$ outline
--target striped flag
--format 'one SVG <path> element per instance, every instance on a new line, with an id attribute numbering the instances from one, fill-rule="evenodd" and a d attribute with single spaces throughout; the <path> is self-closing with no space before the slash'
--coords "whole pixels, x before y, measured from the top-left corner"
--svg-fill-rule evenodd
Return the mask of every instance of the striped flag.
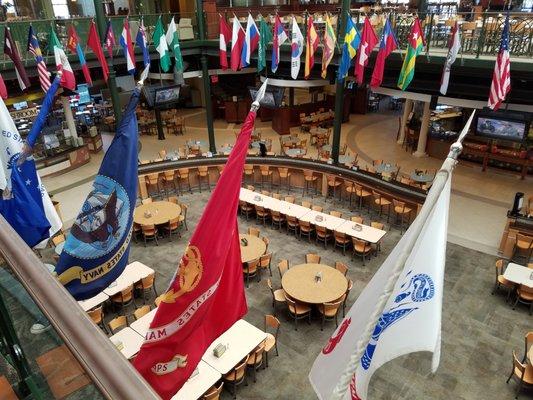
<path id="1" fill-rule="evenodd" d="M 21 90 L 24 90 L 30 86 L 30 82 L 22 63 L 21 58 L 11 34 L 10 28 L 7 26 L 5 26 L 4 41 L 4 54 L 10 57 L 13 62 L 18 82 Z"/>
<path id="2" fill-rule="evenodd" d="M 105 46 L 110 57 L 111 58 L 113 58 L 113 48 L 116 44 L 116 42 L 114 33 L 110 19 L 107 24 L 107 27 L 105 37 Z"/>
<path id="3" fill-rule="evenodd" d="M 134 54 L 130 28 L 129 26 L 129 22 L 128 18 L 125 18 L 122 33 L 120 39 L 120 44 L 123 48 L 124 54 L 126 61 L 127 69 L 129 74 L 134 75 L 135 73 L 135 58 Z"/>
<path id="4" fill-rule="evenodd" d="M 275 20 L 273 38 L 272 52 L 271 63 L 271 69 L 274 74 L 277 70 L 280 59 L 280 47 L 284 42 L 288 40 L 288 36 L 278 15 L 276 13 Z"/>
<path id="5" fill-rule="evenodd" d="M 227 44 L 231 38 L 231 30 L 227 23 L 225 19 L 220 15 L 219 28 L 219 56 L 220 66 L 222 70 L 226 70 L 228 68 L 227 51 Z"/>
<path id="6" fill-rule="evenodd" d="M 502 34 L 499 52 L 496 61 L 493 74 L 488 103 L 489 108 L 493 110 L 498 110 L 501 104 L 505 99 L 510 90 L 511 81 L 510 78 L 510 66 L 509 43 L 509 11 L 507 14 Z"/>
<path id="7" fill-rule="evenodd" d="M 247 25 L 241 55 L 241 68 L 248 67 L 250 63 L 251 54 L 257 49 L 259 42 L 260 38 L 260 34 L 254 19 L 250 13 L 247 20 Z"/>
<path id="8" fill-rule="evenodd" d="M 52 25 L 49 40 L 49 48 L 54 51 L 55 60 L 57 71 L 61 71 L 61 76 L 60 85 L 70 90 L 75 90 L 76 84 L 75 76 L 71 66 L 68 59 L 57 36 Z"/>
<path id="9" fill-rule="evenodd" d="M 319 43 L 319 38 L 314 26 L 314 22 L 312 16 L 309 15 L 307 23 L 306 53 L 305 60 L 304 78 L 307 79 L 309 78 L 311 71 L 314 65 L 314 56 L 315 52 L 318 47 Z"/>
<path id="10" fill-rule="evenodd" d="M 87 83 L 92 87 L 92 81 L 89 69 L 86 62 L 84 53 L 79 42 L 79 38 L 75 29 L 73 25 L 70 25 L 68 31 L 68 35 L 67 48 L 73 53 L 77 53 L 82 70 L 84 76 Z"/>
<path id="11" fill-rule="evenodd" d="M 32 26 L 30 24 L 28 35 L 28 40 L 27 49 L 30 53 L 34 55 L 38 72 L 40 83 L 42 90 L 46 93 L 49 88 L 51 84 L 50 79 L 50 74 L 48 71 L 42 55 L 38 40 Z"/>
<path id="12" fill-rule="evenodd" d="M 243 46 L 245 35 L 245 33 L 237 17 L 235 15 L 233 19 L 232 34 L 232 42 L 231 49 L 230 64 L 231 70 L 236 71 L 239 69 L 241 58 L 241 53 Z"/>
<path id="13" fill-rule="evenodd" d="M 451 67 L 455 61 L 461 46 L 460 32 L 458 29 L 458 22 L 456 21 L 454 26 L 452 30 L 452 36 L 449 45 L 449 49 L 448 53 L 443 70 L 441 81 L 440 94 L 446 95 L 448 87 Z"/>
<path id="14" fill-rule="evenodd" d="M 151 61 L 149 54 L 149 47 L 143 18 L 141 21 L 138 32 L 136 38 L 136 43 L 142 51 L 143 55 L 143 61 L 144 69 L 148 74 Z"/>
<path id="15" fill-rule="evenodd" d="M 321 76 L 324 80 L 327 75 L 327 68 L 331 61 L 333 57 L 336 44 L 336 36 L 328 14 L 327 16 L 326 14 L 325 29 L 323 44 L 322 69 Z"/>

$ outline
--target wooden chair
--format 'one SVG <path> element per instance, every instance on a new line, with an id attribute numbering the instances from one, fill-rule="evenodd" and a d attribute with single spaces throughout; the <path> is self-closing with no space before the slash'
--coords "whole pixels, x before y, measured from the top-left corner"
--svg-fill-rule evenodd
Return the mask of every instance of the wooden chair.
<path id="1" fill-rule="evenodd" d="M 349 270 L 347 265 L 342 262 L 338 261 L 336 261 L 335 264 L 335 269 L 336 269 L 340 272 L 345 276 L 347 275 L 348 270 Z"/>
<path id="2" fill-rule="evenodd" d="M 338 218 L 342 218 L 342 212 L 336 211 L 332 210 L 334 211 L 330 211 L 330 215 Z"/>
<path id="3" fill-rule="evenodd" d="M 319 212 L 323 212 L 323 207 L 318 205 L 314 205 L 310 208 L 314 211 Z"/>
<path id="4" fill-rule="evenodd" d="M 268 269 L 270 274 L 270 276 L 272 276 L 271 265 L 272 253 L 266 253 L 259 258 L 259 266 L 261 270 L 266 269 Z M 262 238 L 267 240 L 269 240 L 266 238 Z M 268 249 L 268 244 L 267 247 Z"/>
<path id="5" fill-rule="evenodd" d="M 288 308 L 289 315 L 294 319 L 295 330 L 297 330 L 297 322 L 298 320 L 307 318 L 310 325 L 311 319 L 311 307 L 305 304 L 296 302 L 290 298 L 286 295 L 286 300 Z"/>
<path id="6" fill-rule="evenodd" d="M 289 263 L 290 262 L 286 259 L 283 259 L 279 261 L 277 266 L 280 277 L 280 279 L 281 279 L 284 273 L 290 268 Z"/>
<path id="7" fill-rule="evenodd" d="M 525 362 L 527 358 L 527 354 L 531 347 L 533 343 L 533 332 L 527 332 L 524 338 L 524 342 L 525 346 L 524 353 L 522 360 L 522 362 Z"/>
<path id="8" fill-rule="evenodd" d="M 139 282 L 135 283 L 135 289 L 137 292 L 141 292 L 143 300 L 143 304 L 146 304 L 146 295 L 153 291 L 156 297 L 158 296 L 157 291 L 155 285 L 155 270 L 154 272 L 139 281 Z"/>
<path id="9" fill-rule="evenodd" d="M 249 356 L 247 362 L 247 367 L 253 370 L 253 374 L 254 384 L 256 381 L 256 374 L 258 370 L 263 364 L 264 357 L 263 357 L 265 350 L 265 342 L 263 341 L 255 348 Z"/>
<path id="10" fill-rule="evenodd" d="M 146 205 L 144 204 L 149 204 L 153 202 L 153 199 L 150 197 L 147 198 L 142 200 L 141 203 L 141 204 Z"/>
<path id="11" fill-rule="evenodd" d="M 103 329 L 106 334 L 108 333 L 107 329 L 105 325 L 104 320 L 103 306 L 101 305 L 97 307 L 87 312 L 87 313 L 94 323 L 102 329 Z"/>
<path id="12" fill-rule="evenodd" d="M 375 205 L 379 207 L 379 216 L 381 216 L 383 212 L 383 208 L 387 206 L 387 222 L 389 222 L 390 212 L 391 201 L 390 201 L 384 197 L 379 193 L 375 191 L 372 191 L 373 200 Z"/>
<path id="13" fill-rule="evenodd" d="M 198 183 L 200 194 L 202 191 L 202 183 L 204 180 L 207 185 L 208 190 L 211 191 L 211 187 L 210 184 L 208 167 L 206 166 L 199 166 L 197 170 L 198 170 Z"/>
<path id="14" fill-rule="evenodd" d="M 371 221 L 370 226 L 373 228 L 381 230 L 384 230 L 384 224 L 380 222 L 375 221 Z M 377 254 L 380 250 L 381 252 L 381 240 L 378 241 L 378 242 L 374 244 L 374 251 L 377 256 Z"/>
<path id="15" fill-rule="evenodd" d="M 248 262 L 244 263 L 243 267 L 243 271 L 245 275 L 246 279 L 246 287 L 249 287 L 249 278 L 252 277 L 257 277 L 257 281 L 260 281 L 260 276 L 258 272 L 259 259 L 255 259 Z"/>
<path id="16" fill-rule="evenodd" d="M 133 283 L 126 288 L 120 292 L 111 297 L 111 301 L 115 306 L 119 304 L 121 308 L 120 311 L 124 315 L 124 308 L 131 304 L 135 305 L 135 301 L 133 293 L 134 287 Z"/>
<path id="17" fill-rule="evenodd" d="M 128 321 L 126 316 L 120 316 L 115 318 L 108 322 L 108 325 L 112 334 L 113 334 L 125 327 L 128 326 Z"/>
<path id="18" fill-rule="evenodd" d="M 364 224 L 364 218 L 360 216 L 352 216 L 351 219 L 351 221 L 356 223 L 359 224 Z"/>
<path id="19" fill-rule="evenodd" d="M 289 168 L 285 168 L 277 167 L 279 179 L 278 190 L 278 194 L 284 182 L 286 187 L 287 193 L 290 193 L 291 186 L 290 184 L 290 180 L 291 174 L 288 169 Z"/>
<path id="20" fill-rule="evenodd" d="M 339 186 L 341 186 L 343 181 L 336 176 L 334 175 L 327 175 L 327 188 L 325 201 L 327 201 L 328 197 L 330 197 L 330 192 L 333 192 L 332 198 L 334 203 L 337 192 Z M 343 192 L 338 192 L 341 197 L 342 193 Z M 340 201 L 340 197 L 339 198 Z"/>
<path id="21" fill-rule="evenodd" d="M 192 191 L 190 179 L 190 172 L 189 168 L 179 168 L 177 173 L 178 175 L 179 181 L 178 179 L 180 193 L 181 191 L 182 193 L 182 184 L 187 184 L 188 191 L 192 194 Z"/>
<path id="22" fill-rule="evenodd" d="M 236 366 L 228 373 L 223 376 L 224 382 L 231 386 L 234 389 L 229 391 L 233 393 L 232 394 L 234 399 L 236 399 L 237 389 L 238 386 L 245 382 L 246 376 L 246 368 L 249 357 L 248 354 L 243 361 Z"/>
<path id="23" fill-rule="evenodd" d="M 307 253 L 305 257 L 305 262 L 308 264 L 320 264 L 321 258 L 321 256 L 317 254 L 313 253 Z"/>
<path id="24" fill-rule="evenodd" d="M 270 241 L 267 237 L 263 236 L 262 238 L 261 236 L 262 241 L 264 242 L 266 247 L 265 248 L 265 254 L 268 250 L 268 248 Z"/>
<path id="25" fill-rule="evenodd" d="M 282 288 L 274 290 L 272 285 L 272 281 L 269 277 L 267 280 L 267 285 L 272 295 L 272 305 L 274 313 L 275 316 L 276 314 L 276 309 L 277 311 L 276 304 L 279 303 L 286 303 L 285 292 Z M 281 270 L 280 271 L 280 277 L 282 273 Z M 280 269 L 280 268 L 278 263 L 278 269 Z"/>
<path id="26" fill-rule="evenodd" d="M 362 257 L 363 265 L 365 265 L 365 257 L 370 255 L 372 251 L 372 247 L 371 246 L 368 242 L 352 237 L 353 251 L 352 258 L 352 260 L 355 255 Z"/>
<path id="27" fill-rule="evenodd" d="M 353 182 L 345 181 L 345 183 L 344 187 L 346 192 L 348 196 L 349 203 L 350 209 L 352 205 L 353 198 L 355 195 L 355 185 Z"/>
<path id="28" fill-rule="evenodd" d="M 347 291 L 346 291 L 342 307 L 343 307 L 343 317 L 345 317 L 346 305 L 348 298 L 349 294 L 353 287 L 353 281 L 350 279 L 348 279 L 348 284 Z"/>
<path id="29" fill-rule="evenodd" d="M 530 261 L 533 250 L 533 236 L 530 236 L 518 233 L 516 236 L 516 241 L 511 258 L 511 260 L 515 260 L 515 256 L 524 257 L 526 263 Z"/>
<path id="30" fill-rule="evenodd" d="M 314 188 L 315 195 L 318 195 L 318 191 L 317 182 L 318 177 L 315 175 L 313 171 L 309 170 L 305 170 L 303 171 L 304 177 L 304 184 L 303 191 L 302 195 L 304 196 L 309 193 L 310 189 Z M 311 192 L 311 198 L 313 198 L 313 194 Z"/>
<path id="31" fill-rule="evenodd" d="M 364 189 L 361 185 L 355 184 L 354 183 L 355 193 L 356 196 L 359 200 L 359 209 L 361 209 L 364 201 L 371 196 L 372 196 L 372 193 Z"/>
<path id="32" fill-rule="evenodd" d="M 144 241 L 144 246 L 146 247 L 147 240 L 153 240 L 155 241 L 157 246 L 158 246 L 158 242 L 157 235 L 158 232 L 156 227 L 152 224 L 150 225 L 141 225 L 141 228 Z"/>
<path id="33" fill-rule="evenodd" d="M 220 382 L 220 383 L 218 387 L 214 386 L 212 387 L 203 395 L 201 400 L 218 400 L 220 399 L 220 395 L 223 388 L 224 382 Z"/>
<path id="34" fill-rule="evenodd" d="M 137 308 L 134 312 L 135 321 L 139 319 L 150 312 L 150 306 L 148 305 L 144 305 L 141 307 Z"/>
<path id="35" fill-rule="evenodd" d="M 253 236 L 260 237 L 260 230 L 256 228 L 252 227 L 249 227 L 248 230 L 248 234 Z"/>
<path id="36" fill-rule="evenodd" d="M 281 230 L 283 226 L 286 222 L 286 218 L 284 214 L 282 214 L 278 211 L 271 210 L 271 227 L 275 227 L 281 231 Z"/>
<path id="37" fill-rule="evenodd" d="M 188 231 L 187 219 L 188 207 L 185 203 L 180 203 L 181 213 L 178 217 L 180 221 L 184 226 L 187 231 Z"/>
<path id="38" fill-rule="evenodd" d="M 503 266 L 504 260 L 498 259 L 495 263 L 495 284 L 491 294 L 493 294 L 501 288 L 502 286 L 506 288 L 507 292 L 507 301 L 516 287 L 517 286 L 513 283 L 504 278 L 503 273 Z"/>
<path id="39" fill-rule="evenodd" d="M 311 202 L 307 201 L 302 201 L 301 205 L 304 207 L 309 208 L 311 209 L 312 205 Z"/>
<path id="40" fill-rule="evenodd" d="M 180 205 L 178 204 L 180 204 L 179 200 L 177 196 L 169 196 L 168 199 L 168 201 L 174 204 Z"/>
<path id="41" fill-rule="evenodd" d="M 268 165 L 261 165 L 260 167 L 261 181 L 261 188 L 265 187 L 264 186 L 265 181 L 269 183 L 270 187 L 272 190 L 272 186 L 273 172 Z"/>
<path id="42" fill-rule="evenodd" d="M 262 222 L 263 226 L 265 226 L 267 221 L 270 217 L 270 211 L 262 206 L 256 205 L 255 204 L 255 208 L 256 220 Z"/>
<path id="43" fill-rule="evenodd" d="M 513 306 L 513 311 L 515 308 L 517 303 L 519 302 L 523 304 L 529 305 L 529 312 L 530 316 L 532 314 L 533 306 L 533 288 L 520 284 L 516 291 L 516 300 Z"/>
<path id="44" fill-rule="evenodd" d="M 176 193 L 177 191 L 175 180 L 175 171 L 171 170 L 173 171 L 164 171 L 162 174 L 162 180 L 163 188 L 165 192 L 167 197 L 169 197 L 169 187 L 174 190 L 170 190 L 170 193 Z"/>
<path id="45" fill-rule="evenodd" d="M 335 320 L 336 326 L 338 328 L 338 314 L 344 300 L 345 296 L 344 294 L 340 299 L 334 302 L 328 302 L 321 304 L 318 308 L 322 318 L 321 321 L 321 330 L 323 331 L 325 320 Z"/>
<path id="46" fill-rule="evenodd" d="M 275 348 L 276 352 L 276 356 L 279 356 L 279 353 L 277 345 L 280 326 L 281 324 L 279 320 L 273 315 L 265 315 L 264 330 L 267 334 L 267 338 L 265 340 L 265 355 L 266 367 L 268 367 L 268 355 L 271 349 Z M 268 327 L 274 330 L 274 334 L 267 331 Z"/>
<path id="47" fill-rule="evenodd" d="M 406 216 L 408 217 L 406 222 L 409 222 L 412 209 L 408 207 L 407 207 L 406 203 L 395 199 L 393 199 L 393 210 L 395 214 L 396 218 L 396 222 L 397 224 L 399 218 L 400 220 L 400 226 L 401 232 L 403 232 L 404 218 Z"/>
<path id="48" fill-rule="evenodd" d="M 529 387 L 533 386 L 533 366 L 529 363 L 521 363 L 518 359 L 514 350 L 513 351 L 513 369 L 506 382 L 509 383 L 510 379 L 514 377 L 518 382 L 518 386 L 516 391 L 516 395 L 515 399 L 517 399 L 521 391 L 523 386 Z"/>
<path id="49" fill-rule="evenodd" d="M 282 200 L 281 195 L 282 194 L 276 193 L 272 193 L 272 197 L 277 200 Z M 272 210 L 271 211 L 272 213 Z"/>
<path id="50" fill-rule="evenodd" d="M 316 234 L 315 238 L 317 245 L 320 241 L 324 243 L 324 247 L 326 250 L 328 242 L 331 239 L 332 235 L 330 231 L 329 232 L 327 228 L 316 225 L 315 228 Z"/>
<path id="51" fill-rule="evenodd" d="M 334 240 L 334 248 L 341 247 L 344 255 L 346 254 L 346 248 L 350 245 L 351 241 L 349 237 L 344 233 L 336 231 L 333 232 Z"/>
<path id="52" fill-rule="evenodd" d="M 254 215 L 252 214 L 256 211 L 255 210 L 254 206 L 242 200 L 240 200 L 239 203 L 239 207 L 241 214 L 241 215 L 245 215 L 247 222 L 248 220 L 250 215 Z"/>
<path id="53" fill-rule="evenodd" d="M 295 200 L 295 197 L 293 196 L 287 196 L 284 198 L 284 202 L 285 201 L 289 203 L 294 204 Z"/>
<path id="54" fill-rule="evenodd" d="M 161 190 L 159 184 L 159 173 L 152 173 L 145 176 L 145 179 L 147 190 L 149 197 L 161 196 Z M 150 195 L 150 189 L 155 187 L 156 191 L 154 195 Z"/>
<path id="55" fill-rule="evenodd" d="M 168 233 L 169 242 L 170 241 L 172 241 L 172 234 L 176 234 L 180 237 L 182 236 L 181 235 L 179 231 L 180 230 L 181 222 L 179 216 L 177 217 L 169 220 L 167 224 L 162 227 L 164 231 Z"/>
<path id="56" fill-rule="evenodd" d="M 250 184 L 254 184 L 255 179 L 254 178 L 254 167 L 255 166 L 246 164 L 244 167 L 244 181 L 246 184 L 247 180 Z"/>
<path id="57" fill-rule="evenodd" d="M 298 220 L 298 225 L 299 237 L 301 240 L 302 236 L 306 236 L 308 239 L 310 243 L 311 241 L 311 234 L 313 233 L 314 229 L 310 223 L 310 222 Z"/>

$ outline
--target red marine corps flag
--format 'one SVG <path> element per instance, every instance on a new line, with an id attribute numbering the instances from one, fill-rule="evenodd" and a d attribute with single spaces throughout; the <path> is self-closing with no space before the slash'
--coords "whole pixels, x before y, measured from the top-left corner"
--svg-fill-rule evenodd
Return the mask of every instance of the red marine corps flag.
<path id="1" fill-rule="evenodd" d="M 199 223 L 180 262 L 178 270 L 160 305 L 145 337 L 145 341 L 134 363 L 135 367 L 160 395 L 164 399 L 169 399 L 182 387 L 196 367 L 209 345 L 247 312 L 242 275 L 242 267 L 237 219 L 237 211 L 244 164 L 259 102 L 266 88 L 266 81 L 259 92 L 245 121 L 218 183 L 206 207 Z"/>

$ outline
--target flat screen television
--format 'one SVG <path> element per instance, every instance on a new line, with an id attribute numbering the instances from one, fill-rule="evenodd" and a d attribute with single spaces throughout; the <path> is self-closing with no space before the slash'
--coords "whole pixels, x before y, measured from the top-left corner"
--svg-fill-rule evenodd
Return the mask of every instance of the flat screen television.
<path id="1" fill-rule="evenodd" d="M 279 108 L 282 102 L 284 94 L 284 88 L 280 87 L 267 87 L 265 94 L 263 98 L 260 102 L 260 105 L 263 107 L 272 109 Z M 258 88 L 249 87 L 249 91 L 252 99 L 253 99 L 257 96 Z"/>
<path id="2" fill-rule="evenodd" d="M 515 118 L 511 117 L 507 117 L 491 114 L 480 114 L 477 119 L 476 124 L 476 135 L 494 139 L 507 140 L 509 141 L 522 142 L 525 138 L 529 130 L 529 121 L 523 117 L 518 116 Z"/>
<path id="3" fill-rule="evenodd" d="M 177 102 L 179 99 L 180 90 L 180 86 L 173 86 L 169 87 L 164 87 L 156 90 L 155 95 L 154 102 L 156 106 L 165 104 L 170 103 Z"/>
<path id="4" fill-rule="evenodd" d="M 21 101 L 23 102 L 14 103 L 13 106 L 15 110 L 20 110 L 24 109 L 28 107 L 27 101 Z"/>

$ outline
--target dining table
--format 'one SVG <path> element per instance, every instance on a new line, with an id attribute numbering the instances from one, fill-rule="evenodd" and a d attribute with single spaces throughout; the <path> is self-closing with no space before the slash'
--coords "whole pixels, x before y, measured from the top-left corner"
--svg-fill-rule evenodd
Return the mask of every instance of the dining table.
<path id="1" fill-rule="evenodd" d="M 193 400 L 201 398 L 205 392 L 209 390 L 215 383 L 221 379 L 222 374 L 201 359 L 196 368 L 188 379 L 181 388 L 170 400 Z"/>
<path id="2" fill-rule="evenodd" d="M 374 167 L 377 173 L 384 174 L 388 174 L 390 175 L 398 172 L 399 168 L 394 164 L 386 163 L 382 163 L 375 166 Z"/>
<path id="3" fill-rule="evenodd" d="M 504 278 L 509 281 L 516 284 L 523 285 L 533 288 L 533 269 L 528 268 L 524 266 L 510 262 L 507 266 L 503 275 Z"/>
<path id="4" fill-rule="evenodd" d="M 139 351 L 142 345 L 144 338 L 136 332 L 130 327 L 125 327 L 113 335 L 109 338 L 111 341 L 127 359 L 129 359 L 136 355 Z"/>
<path id="5" fill-rule="evenodd" d="M 265 253 L 266 249 L 266 243 L 260 238 L 256 236 L 248 234 L 239 234 L 240 239 L 241 259 L 242 263 L 246 263 L 259 258 Z"/>
<path id="6" fill-rule="evenodd" d="M 434 174 L 412 172 L 410 176 L 410 179 L 415 182 L 419 183 L 424 184 L 431 182 L 434 180 L 435 176 Z"/>
<path id="7" fill-rule="evenodd" d="M 133 284 L 147 277 L 155 272 L 153 269 L 137 261 L 127 265 L 124 270 L 119 277 L 108 286 L 103 292 L 110 297 L 126 289 Z"/>
<path id="8" fill-rule="evenodd" d="M 172 219 L 177 218 L 181 213 L 181 207 L 177 204 L 167 201 L 156 201 L 151 203 L 143 204 L 135 208 L 133 215 L 133 219 L 136 224 L 143 225 L 159 225 L 168 223 Z"/>

